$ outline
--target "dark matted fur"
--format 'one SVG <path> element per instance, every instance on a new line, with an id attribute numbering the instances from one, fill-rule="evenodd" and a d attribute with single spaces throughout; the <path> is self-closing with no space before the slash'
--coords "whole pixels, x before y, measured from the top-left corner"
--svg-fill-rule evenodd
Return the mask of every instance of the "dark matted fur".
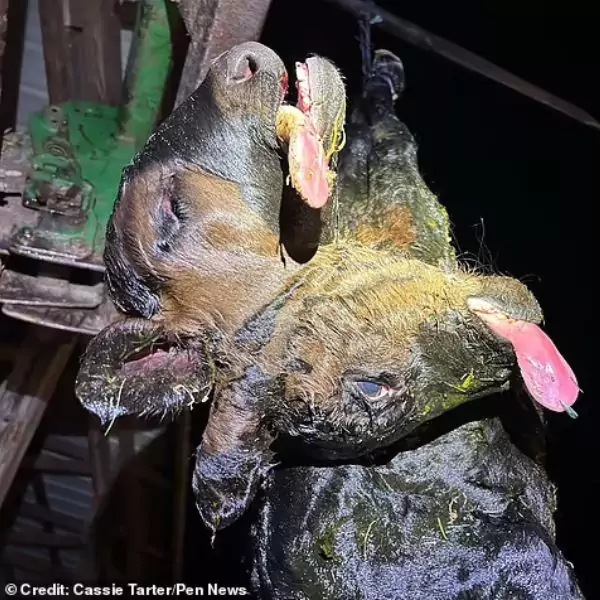
<path id="1" fill-rule="evenodd" d="M 542 311 L 528 289 L 515 279 L 470 273 L 458 266 L 450 242 L 447 216 L 418 173 L 415 140 L 394 114 L 394 99 L 404 86 L 401 61 L 381 52 L 348 129 L 348 146 L 340 166 L 338 239 L 323 238 L 316 253 L 313 247 L 331 210 L 313 213 L 292 236 L 310 241 L 310 260 L 297 262 L 280 247 L 285 169 L 275 135 L 275 115 L 283 97 L 284 66 L 273 52 L 258 44 L 244 44 L 218 58 L 198 91 L 160 126 L 124 176 L 119 199 L 109 228 L 106 258 L 109 289 L 118 306 L 129 315 L 92 340 L 83 359 L 76 389 L 82 403 L 105 422 L 120 415 L 173 413 L 211 398 L 210 413 L 197 456 L 193 485 L 201 518 L 214 531 L 223 530 L 251 508 L 259 511 L 252 536 L 253 584 L 262 598 L 374 598 L 581 598 L 572 572 L 553 542 L 554 491 L 541 467 L 513 444 L 493 411 L 484 420 L 473 401 L 507 389 L 515 382 L 516 361 L 511 347 L 492 333 L 467 307 L 469 297 L 484 298 L 512 317 L 539 323 Z M 539 417 L 528 403 L 526 426 L 538 435 Z M 327 101 L 327 89 L 315 90 Z"/>

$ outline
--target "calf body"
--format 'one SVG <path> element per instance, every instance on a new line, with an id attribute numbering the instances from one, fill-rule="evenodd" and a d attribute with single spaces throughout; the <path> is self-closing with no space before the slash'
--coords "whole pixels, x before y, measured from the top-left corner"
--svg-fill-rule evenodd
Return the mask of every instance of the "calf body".
<path id="1" fill-rule="evenodd" d="M 273 471 L 252 533 L 253 583 L 260 598 L 411 600 L 583 598 L 572 570 L 556 545 L 553 515 L 556 508 L 556 492 L 543 469 L 543 423 L 540 412 L 524 398 L 507 395 L 466 404 L 427 423 L 382 452 L 373 452 L 363 464 L 303 465 Z M 454 257 L 446 239 L 447 217 L 419 175 L 414 138 L 393 112 L 394 96 L 403 90 L 403 74 L 400 61 L 383 52 L 348 126 L 348 147 L 341 156 L 339 183 L 343 200 L 349 204 L 343 220 L 346 228 L 379 248 L 409 246 L 411 255 L 445 270 Z M 444 326 L 437 327 L 430 347 L 435 363 L 449 369 L 453 361 L 446 346 Z M 505 296 L 523 307 L 529 304 L 507 282 Z M 402 214 L 411 216 L 412 221 L 397 229 Z M 434 379 L 444 381 L 449 378 L 438 370 Z M 457 341 L 453 352 L 460 354 L 463 346 Z M 502 378 L 497 374 L 488 378 L 497 384 Z"/>
<path id="2" fill-rule="evenodd" d="M 442 600 L 469 598 L 503 600 L 513 599 L 582 598 L 570 568 L 555 545 L 552 513 L 555 508 L 554 490 L 540 467 L 515 447 L 497 418 L 463 425 L 418 448 L 401 451 L 381 465 L 343 465 L 319 468 L 307 466 L 279 470 L 274 474 L 253 532 L 253 582 L 260 598 L 296 599 L 315 598 L 342 600 L 358 598 L 377 600 L 397 599 Z"/>
<path id="3" fill-rule="evenodd" d="M 288 164 L 277 134 L 286 77 L 282 62 L 264 46 L 249 43 L 219 57 L 199 90 L 162 124 L 126 173 L 108 234 L 107 267 L 110 290 L 121 309 L 131 315 L 102 332 L 89 345 L 78 376 L 77 393 L 84 405 L 106 422 L 119 415 L 176 412 L 211 398 L 209 419 L 198 452 L 193 484 L 201 519 L 215 532 L 238 520 L 261 492 L 260 515 L 255 527 L 254 584 L 265 598 L 551 597 L 554 592 L 580 598 L 570 571 L 553 542 L 553 492 L 542 470 L 512 446 L 497 420 L 469 424 L 422 444 L 423 426 L 493 393 L 509 389 L 521 372 L 535 376 L 550 369 L 557 377 L 536 387 L 541 402 L 555 410 L 565 409 L 554 398 L 573 383 L 564 362 L 538 327 L 542 310 L 526 287 L 512 278 L 479 275 L 459 267 L 451 247 L 447 215 L 418 174 L 415 140 L 393 113 L 394 99 L 403 86 L 403 66 L 394 56 L 380 52 L 361 103 L 351 119 L 337 183 L 339 203 L 316 207 L 285 183 L 289 168 L 305 194 L 311 191 L 309 172 L 301 163 L 310 153 L 297 141 L 320 135 L 327 160 L 336 158 L 340 111 L 345 105 L 339 73 L 316 58 L 302 73 L 303 94 L 329 110 L 308 115 L 310 130 L 285 134 L 296 162 Z M 333 95 L 314 72 L 328 72 Z"/>

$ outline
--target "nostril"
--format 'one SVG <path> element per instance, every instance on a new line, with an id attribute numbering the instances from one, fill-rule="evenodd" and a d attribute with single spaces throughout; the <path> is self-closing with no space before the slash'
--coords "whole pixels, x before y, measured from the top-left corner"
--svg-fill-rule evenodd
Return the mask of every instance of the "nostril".
<path id="1" fill-rule="evenodd" d="M 258 70 L 258 64 L 254 56 L 248 56 L 247 59 L 248 70 L 250 74 L 250 76 L 253 76 Z"/>
<path id="2" fill-rule="evenodd" d="M 244 55 L 238 59 L 229 73 L 229 80 L 238 83 L 242 83 L 248 81 L 258 72 L 259 68 L 258 63 L 255 57 L 251 55 Z"/>

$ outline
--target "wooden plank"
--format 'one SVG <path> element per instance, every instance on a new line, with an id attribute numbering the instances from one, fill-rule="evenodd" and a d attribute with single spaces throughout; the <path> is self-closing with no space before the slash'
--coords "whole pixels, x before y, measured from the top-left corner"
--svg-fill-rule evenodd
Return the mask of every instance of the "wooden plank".
<path id="1" fill-rule="evenodd" d="M 14 130 L 16 126 L 22 64 L 28 4 L 28 0 L 8 0 L 7 27 L 4 38 L 5 45 L 2 60 L 0 79 L 2 83 L 2 89 L 0 107 L 0 136 L 7 130 Z"/>
<path id="2" fill-rule="evenodd" d="M 58 570 L 49 562 L 32 556 L 24 556 L 20 553 L 15 552 L 9 548 L 4 553 L 2 557 L 2 563 L 25 572 L 35 573 L 47 577 L 49 581 L 67 583 L 73 581 L 73 577 L 69 570 L 62 569 Z"/>
<path id="3" fill-rule="evenodd" d="M 89 451 L 87 446 L 81 446 L 68 439 L 61 437 L 57 437 L 53 435 L 49 435 L 44 442 L 44 449 L 47 451 L 64 456 L 70 459 L 78 460 L 83 462 L 87 462 L 89 457 Z"/>
<path id="4" fill-rule="evenodd" d="M 45 487 L 45 483 L 40 473 L 34 473 L 31 483 L 36 503 L 41 507 L 49 509 L 49 502 Z M 59 569 L 63 567 L 61 554 L 58 547 L 54 546 L 50 546 L 48 549 L 49 558 L 52 564 Z M 42 522 L 42 527 L 45 535 L 50 535 L 55 534 L 55 529 L 53 524 L 48 522 Z M 11 535 L 15 533 L 14 531 L 8 533 L 7 538 L 10 539 Z M 13 540 L 13 544 L 15 544 L 14 539 Z"/>
<path id="5" fill-rule="evenodd" d="M 0 0 L 0 107 L 1 103 L 3 84 L 3 68 L 2 70 L 4 52 L 6 43 L 6 34 L 8 26 L 8 7 L 9 3 L 8 0 Z M 1 151 L 4 135 L 4 127 L 0 131 L 0 149 Z M 0 266 L 0 272 L 2 269 L 1 264 Z"/>
<path id="6" fill-rule="evenodd" d="M 510 88 L 530 98 L 564 114 L 585 125 L 600 129 L 600 123 L 588 113 L 548 92 L 516 76 L 504 69 L 463 48 L 456 44 L 423 29 L 419 26 L 379 7 L 370 0 L 327 0 L 339 6 L 359 18 L 371 17 L 371 23 L 380 27 L 389 33 L 419 48 L 433 52 L 461 66 Z"/>
<path id="7" fill-rule="evenodd" d="M 115 106 L 120 106 L 122 98 L 121 53 L 121 24 L 114 0 L 70 0 L 70 16 L 69 31 L 71 32 L 73 49 L 79 45 L 81 52 L 72 54 L 73 66 L 79 78 L 79 94 L 82 99 Z"/>
<path id="8" fill-rule="evenodd" d="M 83 532 L 86 524 L 82 521 L 64 513 L 58 512 L 42 506 L 28 502 L 24 502 L 20 510 L 20 517 L 42 522 L 50 523 L 65 530 L 77 533 Z"/>
<path id="9" fill-rule="evenodd" d="M 8 0 L 0 0 L 0 66 L 2 63 L 2 58 L 4 53 L 5 45 L 5 37 L 7 29 L 8 23 Z M 2 86 L 1 72 L 0 75 L 0 94 L 1 96 Z"/>
<path id="10" fill-rule="evenodd" d="M 119 105 L 121 100 L 121 56 L 120 21 L 115 9 L 115 3 L 110 0 L 39 0 L 39 7 L 49 96 L 51 103 L 60 103 L 69 100 L 79 100 L 114 105 Z"/>
<path id="11" fill-rule="evenodd" d="M 147 521 L 147 511 L 144 504 L 138 472 L 139 456 L 136 456 L 135 445 L 135 431 L 125 425 L 133 423 L 133 419 L 122 419 L 123 426 L 116 431 L 119 441 L 119 463 L 124 469 L 124 477 L 120 476 L 119 483 L 124 497 L 125 527 L 127 541 L 126 548 L 126 573 L 131 580 L 138 581 L 142 579 L 143 561 L 143 550 L 145 546 Z"/>
<path id="12" fill-rule="evenodd" d="M 91 477 L 91 469 L 88 463 L 80 460 L 66 460 L 42 454 L 35 458 L 25 457 L 22 464 L 22 468 L 43 473 L 76 476 Z"/>
<path id="13" fill-rule="evenodd" d="M 109 437 L 108 432 L 103 430 L 96 416 L 89 414 L 88 445 L 90 462 L 92 473 L 92 484 L 94 492 L 94 499 L 88 525 L 88 543 L 77 572 L 78 578 L 89 581 L 106 580 L 119 580 L 119 574 L 113 563 L 111 555 L 111 549 L 108 544 L 106 532 L 98 529 L 99 525 L 98 521 L 109 503 L 114 481 L 118 474 L 118 465 L 114 464 L 114 452 L 111 452 L 111 439 L 114 434 L 114 430 L 120 426 L 120 422 L 115 423 L 110 429 L 113 434 Z"/>
<path id="14" fill-rule="evenodd" d="M 90 417 L 91 424 L 88 436 L 90 458 L 93 474 L 92 478 L 95 498 L 93 516 L 90 521 L 90 540 L 78 575 L 89 580 L 94 578 L 115 579 L 111 574 L 115 569 L 111 556 L 113 547 L 120 535 L 126 542 L 125 564 L 119 564 L 128 580 L 138 580 L 153 576 L 147 568 L 148 562 L 145 557 L 149 551 L 148 529 L 149 525 L 148 502 L 150 497 L 153 504 L 165 502 L 165 496 L 172 498 L 170 486 L 158 472 L 142 462 L 148 449 L 164 432 L 164 427 L 147 430 L 144 424 L 137 419 L 125 417 L 118 420 L 103 431 L 95 417 Z M 115 509 L 115 496 L 119 498 L 118 505 L 119 514 L 109 522 L 116 528 L 122 522 L 122 531 L 106 531 L 107 512 Z M 145 488 L 146 481 L 155 487 L 149 494 Z M 171 565 L 171 550 L 166 550 L 168 559 Z"/>
<path id="15" fill-rule="evenodd" d="M 86 541 L 83 537 L 75 534 L 64 534 L 50 533 L 42 531 L 29 532 L 17 531 L 10 531 L 6 538 L 6 543 L 15 546 L 20 546 L 41 547 L 53 549 L 78 549 L 85 545 Z"/>
<path id="16" fill-rule="evenodd" d="M 0 508 L 12 483 L 27 449 L 37 429 L 62 373 L 75 346 L 76 337 L 59 331 L 46 330 L 33 326 L 28 326 L 28 334 L 17 351 L 17 358 L 12 372 L 0 390 Z"/>
<path id="17" fill-rule="evenodd" d="M 57 104 L 67 101 L 70 97 L 72 87 L 71 80 L 73 76 L 71 69 L 70 52 L 67 31 L 65 27 L 67 4 L 61 0 L 38 0 L 46 75 L 49 99 L 51 104 Z"/>

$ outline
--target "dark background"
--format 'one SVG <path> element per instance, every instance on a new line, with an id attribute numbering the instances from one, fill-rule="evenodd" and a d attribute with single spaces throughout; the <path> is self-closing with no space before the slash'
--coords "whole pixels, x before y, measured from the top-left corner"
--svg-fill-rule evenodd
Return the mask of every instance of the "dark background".
<path id="1" fill-rule="evenodd" d="M 545 311 L 546 330 L 576 372 L 583 393 L 575 406 L 580 419 L 550 413 L 550 473 L 559 487 L 558 536 L 563 553 L 573 562 L 587 599 L 600 597 L 596 548 L 599 503 L 596 497 L 600 435 L 595 432 L 598 420 L 594 335 L 597 304 L 595 294 L 596 258 L 596 209 L 599 187 L 600 133 L 509 89 L 468 71 L 436 55 L 415 48 L 374 28 L 373 43 L 397 53 L 406 65 L 407 89 L 397 111 L 419 141 L 419 161 L 424 178 L 448 209 L 460 250 L 494 270 L 520 278 L 536 295 Z M 476 53 L 519 76 L 600 117 L 598 10 L 581 2 L 563 4 L 500 2 L 405 2 L 380 0 L 378 5 Z M 289 67 L 312 52 L 332 58 L 345 74 L 350 95 L 359 88 L 361 71 L 357 21 L 325 0 L 274 0 L 261 40 L 280 54 Z"/>

